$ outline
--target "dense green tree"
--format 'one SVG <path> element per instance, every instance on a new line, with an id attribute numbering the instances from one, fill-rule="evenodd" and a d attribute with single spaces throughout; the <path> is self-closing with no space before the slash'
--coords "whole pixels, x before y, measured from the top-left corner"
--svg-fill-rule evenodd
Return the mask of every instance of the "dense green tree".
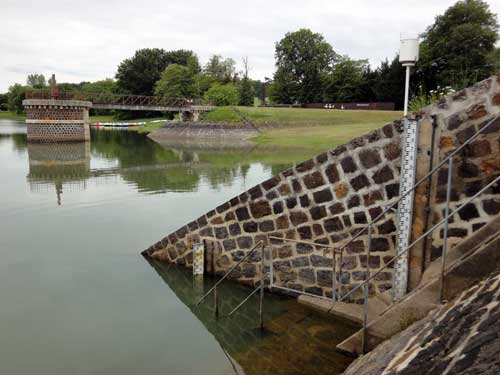
<path id="1" fill-rule="evenodd" d="M 224 58 L 220 55 L 212 55 L 204 67 L 203 71 L 205 75 L 212 78 L 216 82 L 223 84 L 236 81 L 237 77 L 235 65 L 235 61 L 230 58 Z"/>
<path id="2" fill-rule="evenodd" d="M 24 86 L 20 84 L 16 83 L 16 84 L 10 86 L 8 92 L 8 106 L 9 110 L 18 114 L 22 114 L 24 110 L 22 102 L 25 98 L 25 94 L 27 90 L 32 88 L 28 86 Z"/>
<path id="3" fill-rule="evenodd" d="M 200 96 L 203 96 L 208 90 L 216 81 L 213 77 L 208 75 L 203 72 L 201 72 L 196 75 L 196 81 Z"/>
<path id="4" fill-rule="evenodd" d="M 500 71 L 500 48 L 496 48 L 488 54 L 487 59 L 487 64 L 491 66 L 492 71 L 495 73 L 499 73 Z"/>
<path id="5" fill-rule="evenodd" d="M 446 10 L 444 14 L 437 16 L 434 23 L 426 31 L 421 48 L 422 55 L 418 65 L 427 90 L 433 89 L 437 86 L 452 86 L 456 88 L 463 88 L 489 76 L 494 72 L 492 65 L 488 63 L 488 56 L 494 50 L 498 37 L 498 25 L 495 14 L 491 12 L 487 3 L 479 0 L 465 0 L 458 2 Z"/>
<path id="6" fill-rule="evenodd" d="M 243 60 L 244 69 L 242 73 L 242 78 L 239 84 L 239 105 L 246 106 L 254 106 L 254 88 L 252 83 L 249 77 L 249 72 L 250 68 L 248 63 L 248 59 L 246 56 Z"/>
<path id="7" fill-rule="evenodd" d="M 377 97 L 374 88 L 376 84 L 379 80 L 379 72 L 377 69 L 373 70 L 368 64 L 363 72 L 362 80 L 360 84 L 359 91 L 359 98 L 355 101 L 364 102 L 377 102 Z"/>
<path id="8" fill-rule="evenodd" d="M 205 94 L 205 98 L 211 100 L 214 104 L 218 106 L 237 105 L 239 100 L 238 90 L 234 84 L 228 83 L 223 85 L 219 83 L 214 83 L 210 88 Z"/>
<path id="9" fill-rule="evenodd" d="M 58 82 L 57 85 L 59 91 L 81 91 L 84 85 L 90 83 L 90 82 L 71 83 L 65 82 Z"/>
<path id="10" fill-rule="evenodd" d="M 390 64 L 388 60 L 382 63 L 378 70 L 378 77 L 374 83 L 373 88 L 377 101 L 384 102 L 391 102 L 395 103 L 396 109 L 402 109 L 404 100 L 404 89 L 405 69 L 399 62 L 399 55 L 396 55 Z"/>
<path id="11" fill-rule="evenodd" d="M 87 82 L 81 83 L 81 87 L 80 90 L 85 92 L 102 95 L 103 97 L 107 97 L 114 94 L 119 94 L 119 90 L 116 81 L 110 78 L 93 82 Z M 95 109 L 91 109 L 91 115 L 110 115 L 115 114 L 118 112 L 115 110 Z"/>
<path id="12" fill-rule="evenodd" d="M 239 105 L 244 106 L 253 106 L 254 104 L 254 89 L 251 81 L 248 77 L 244 77 L 239 83 Z"/>
<path id="13" fill-rule="evenodd" d="M 297 31 L 287 33 L 276 45 L 275 51 L 276 65 L 277 69 L 274 76 L 274 91 L 273 89 L 274 100 L 284 103 L 290 103 L 297 102 L 301 103 L 314 102 L 322 101 L 323 86 L 327 76 L 331 71 L 336 58 L 336 55 L 331 45 L 327 42 L 321 34 L 315 33 L 308 29 L 301 29 Z"/>
<path id="14" fill-rule="evenodd" d="M 120 63 L 116 76 L 118 87 L 128 93 L 138 95 L 153 95 L 155 83 L 160 79 L 162 74 L 169 64 L 176 64 L 186 66 L 195 73 L 200 70 L 197 56 L 191 51 L 184 50 L 170 51 L 165 51 L 164 49 L 152 48 L 141 49 L 136 51 L 133 57 L 126 59 Z"/>
<path id="15" fill-rule="evenodd" d="M 7 93 L 3 93 L 5 94 L 0 94 L 0 111 L 7 111 L 9 107 L 8 103 L 8 99 L 9 97 Z"/>
<path id="16" fill-rule="evenodd" d="M 355 60 L 351 59 L 347 56 L 341 56 L 334 66 L 332 74 L 330 74 L 326 80 L 324 98 L 325 101 L 330 102 L 344 102 L 359 101 L 362 94 L 361 91 L 364 77 L 364 73 L 367 68 L 368 64 L 367 60 Z"/>
<path id="17" fill-rule="evenodd" d="M 38 74 L 34 73 L 36 74 L 28 74 L 26 82 L 27 86 L 30 86 L 35 89 L 42 89 L 46 87 L 47 87 L 47 81 L 44 75 L 42 74 Z"/>
<path id="18" fill-rule="evenodd" d="M 114 79 L 109 78 L 93 82 L 84 83 L 81 87 L 82 91 L 96 93 L 114 94 L 118 92 L 118 88 L 117 83 Z"/>
<path id="19" fill-rule="evenodd" d="M 263 104 L 265 100 L 265 86 L 264 88 L 265 83 L 259 80 L 252 80 L 253 89 L 254 93 L 254 96 L 257 97 L 260 103 Z"/>
<path id="20" fill-rule="evenodd" d="M 155 90 L 155 95 L 167 97 L 190 98 L 197 96 L 196 76 L 189 67 L 176 64 L 170 64 L 162 74 L 161 79 L 156 83 Z"/>
<path id="21" fill-rule="evenodd" d="M 273 81 L 266 82 L 265 90 L 266 92 L 266 101 L 270 104 L 278 104 L 283 103 L 280 99 L 281 94 L 277 92 L 276 85 L 274 81 Z"/>
<path id="22" fill-rule="evenodd" d="M 168 64 L 175 64 L 184 66 L 188 68 L 193 74 L 200 73 L 201 69 L 198 57 L 194 52 L 190 50 L 181 49 L 179 50 L 168 51 L 166 52 Z"/>

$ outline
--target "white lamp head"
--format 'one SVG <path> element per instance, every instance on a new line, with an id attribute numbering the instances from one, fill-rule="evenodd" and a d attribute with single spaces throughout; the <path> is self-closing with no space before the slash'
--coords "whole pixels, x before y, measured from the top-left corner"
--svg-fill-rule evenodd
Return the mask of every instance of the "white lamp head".
<path id="1" fill-rule="evenodd" d="M 415 65 L 418 60 L 419 56 L 419 41 L 418 36 L 417 38 L 413 38 L 401 39 L 400 49 L 399 62 L 404 66 L 411 66 Z"/>

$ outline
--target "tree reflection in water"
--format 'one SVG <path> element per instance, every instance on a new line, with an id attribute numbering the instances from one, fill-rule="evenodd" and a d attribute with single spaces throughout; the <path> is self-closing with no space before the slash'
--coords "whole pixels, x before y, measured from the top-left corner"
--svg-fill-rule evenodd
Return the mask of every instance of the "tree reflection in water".
<path id="1" fill-rule="evenodd" d="M 252 146 L 240 147 L 200 144 L 187 144 L 181 143 L 159 144 L 136 132 L 113 130 L 91 130 L 91 143 L 26 144 L 26 134 L 9 134 L 8 137 L 15 138 L 14 144 L 18 152 L 29 152 L 29 173 L 27 178 L 33 191 L 47 190 L 55 188 L 59 205 L 63 189 L 85 189 L 87 180 L 118 175 L 131 186 L 135 187 L 139 192 L 150 193 L 197 191 L 202 184 L 214 189 L 232 184 L 236 178 L 245 179 L 252 164 L 259 164 L 270 174 L 278 173 L 309 156 L 314 151 L 280 150 Z M 102 166 L 91 168 L 92 160 L 97 160 Z"/>

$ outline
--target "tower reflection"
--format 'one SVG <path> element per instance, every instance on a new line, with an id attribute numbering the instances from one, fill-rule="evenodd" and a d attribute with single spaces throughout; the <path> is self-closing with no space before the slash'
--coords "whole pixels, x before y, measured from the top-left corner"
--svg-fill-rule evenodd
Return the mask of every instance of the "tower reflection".
<path id="1" fill-rule="evenodd" d="M 44 144 L 34 143 L 27 143 L 29 162 L 29 171 L 27 178 L 30 188 L 32 192 L 48 191 L 54 189 L 56 193 L 57 201 L 58 206 L 62 204 L 62 197 L 63 191 L 80 191 L 85 189 L 86 180 L 91 177 L 90 170 L 90 144 L 87 142 L 75 142 L 71 143 Z"/>

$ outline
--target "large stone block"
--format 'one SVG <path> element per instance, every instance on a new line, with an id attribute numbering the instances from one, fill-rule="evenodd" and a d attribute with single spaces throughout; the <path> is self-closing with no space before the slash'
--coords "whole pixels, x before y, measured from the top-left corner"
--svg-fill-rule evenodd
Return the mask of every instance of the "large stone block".
<path id="1" fill-rule="evenodd" d="M 360 161 L 364 168 L 369 169 L 376 166 L 380 164 L 381 162 L 380 156 L 377 150 L 371 149 L 365 149 L 367 150 L 362 150 L 359 154 Z"/>
<path id="2" fill-rule="evenodd" d="M 322 175 L 319 171 L 316 171 L 312 173 L 304 176 L 303 180 L 305 185 L 307 189 L 313 189 L 321 186 L 325 184 L 325 182 Z"/>
<path id="3" fill-rule="evenodd" d="M 330 188 L 327 188 L 322 190 L 314 192 L 313 195 L 315 203 L 319 204 L 331 201 L 333 198 Z"/>
<path id="4" fill-rule="evenodd" d="M 250 209 L 253 217 L 257 219 L 260 218 L 273 214 L 272 213 L 271 207 L 268 202 L 263 200 L 263 201 L 256 202 L 250 203 Z"/>

